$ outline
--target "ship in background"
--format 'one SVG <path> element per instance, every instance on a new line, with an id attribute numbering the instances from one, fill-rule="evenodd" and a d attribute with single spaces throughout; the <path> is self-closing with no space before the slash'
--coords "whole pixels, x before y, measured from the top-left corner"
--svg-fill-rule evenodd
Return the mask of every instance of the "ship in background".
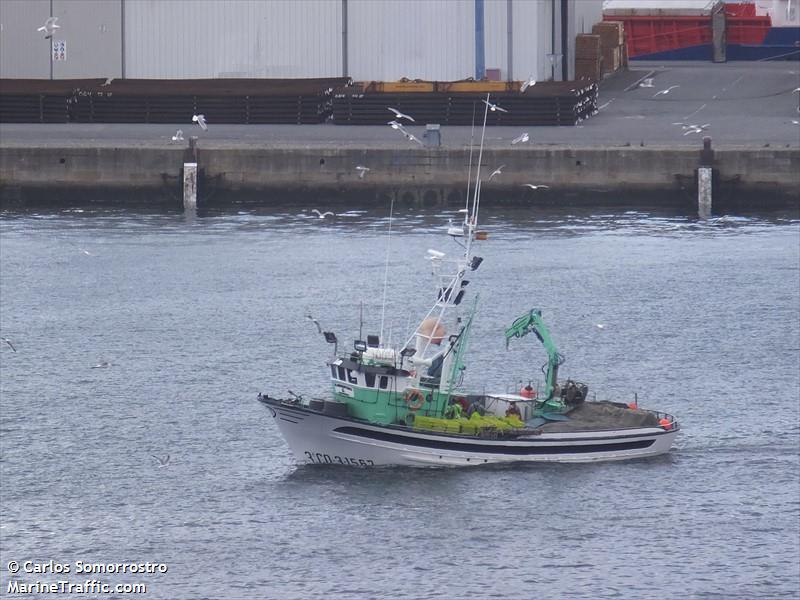
<path id="1" fill-rule="evenodd" d="M 800 60 L 800 0 L 757 0 L 733 2 L 714 0 L 605 0 L 603 6 L 603 19 L 607 21 L 620 21 L 624 23 L 628 58 L 634 60 L 719 60 L 714 55 L 714 19 L 724 24 L 722 56 L 728 61 L 753 60 Z"/>

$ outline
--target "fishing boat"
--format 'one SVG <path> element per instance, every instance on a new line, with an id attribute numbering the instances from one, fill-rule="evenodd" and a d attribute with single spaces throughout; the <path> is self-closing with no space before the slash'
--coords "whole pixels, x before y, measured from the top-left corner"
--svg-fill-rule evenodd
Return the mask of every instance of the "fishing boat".
<path id="1" fill-rule="evenodd" d="M 564 360 L 551 337 L 540 310 L 529 308 L 504 331 L 507 343 L 533 333 L 547 353 L 543 385 L 528 385 L 519 391 L 475 392 L 465 386 L 466 349 L 477 310 L 478 294 L 468 302 L 468 290 L 473 290 L 482 258 L 473 252 L 486 233 L 478 228 L 483 140 L 482 135 L 472 196 L 468 188 L 466 208 L 460 210 L 458 223 L 446 226 L 446 234 L 458 244 L 458 253 L 452 258 L 442 251 L 431 249 L 426 252 L 434 278 L 430 309 L 419 321 L 407 340 L 396 347 L 384 342 L 382 333 L 355 340 L 351 348 L 339 353 L 339 341 L 334 331 L 322 331 L 333 352 L 327 363 L 331 390 L 323 398 L 291 393 L 282 398 L 259 393 L 258 399 L 269 411 L 298 462 L 307 464 L 344 465 L 363 467 L 399 465 L 416 466 L 459 466 L 520 462 L 592 462 L 650 457 L 668 452 L 681 427 L 674 416 L 627 403 L 589 400 L 588 385 L 574 380 L 559 380 L 558 373 Z M 488 100 L 484 113 L 484 134 Z"/>

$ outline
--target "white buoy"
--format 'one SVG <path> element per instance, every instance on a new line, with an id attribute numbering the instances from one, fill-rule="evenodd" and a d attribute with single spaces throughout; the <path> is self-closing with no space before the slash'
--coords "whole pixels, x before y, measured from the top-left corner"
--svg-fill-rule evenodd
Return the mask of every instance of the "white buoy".
<path id="1" fill-rule="evenodd" d="M 184 163 L 183 194 L 183 204 L 184 210 L 196 210 L 197 204 L 197 162 L 191 163 Z"/>
<path id="2" fill-rule="evenodd" d="M 712 167 L 699 167 L 697 171 L 698 191 L 698 214 L 700 218 L 707 218 L 711 216 L 712 208 Z"/>

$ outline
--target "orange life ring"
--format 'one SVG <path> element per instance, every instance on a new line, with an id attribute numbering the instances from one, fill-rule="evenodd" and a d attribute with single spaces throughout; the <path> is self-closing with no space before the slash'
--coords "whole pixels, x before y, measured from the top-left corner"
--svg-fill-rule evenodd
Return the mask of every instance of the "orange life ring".
<path id="1" fill-rule="evenodd" d="M 410 389 L 405 392 L 404 397 L 409 409 L 412 411 L 416 411 L 422 407 L 425 401 L 424 396 L 420 390 Z"/>

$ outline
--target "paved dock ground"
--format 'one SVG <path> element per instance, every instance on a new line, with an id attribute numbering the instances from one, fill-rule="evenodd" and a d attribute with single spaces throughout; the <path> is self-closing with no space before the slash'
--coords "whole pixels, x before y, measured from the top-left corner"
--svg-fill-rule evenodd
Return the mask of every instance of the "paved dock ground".
<path id="1" fill-rule="evenodd" d="M 799 94 L 791 91 L 800 86 L 800 62 L 747 62 L 716 64 L 703 62 L 650 63 L 633 62 L 629 71 L 616 74 L 601 84 L 598 105 L 603 108 L 597 114 L 575 127 L 489 127 L 486 133 L 487 148 L 502 148 L 523 131 L 530 133 L 530 145 L 585 147 L 637 145 L 675 147 L 700 147 L 703 134 L 711 136 L 715 148 L 721 145 L 759 147 L 800 147 L 800 113 L 798 109 Z M 198 136 L 200 146 L 353 148 L 398 147 L 415 145 L 387 126 L 346 126 L 329 123 L 318 125 L 220 125 L 210 122 L 208 132 L 191 123 L 161 124 L 0 124 L 0 146 L 19 145 L 28 146 L 73 145 L 107 147 L 142 146 L 172 144 L 171 137 L 179 127 L 186 137 Z M 469 143 L 472 129 L 464 126 L 442 126 L 442 146 L 463 147 Z M 706 132 L 686 135 L 681 126 L 672 123 L 710 124 Z M 425 126 L 411 124 L 408 129 L 421 139 Z M 652 77 L 654 87 L 639 87 L 636 82 Z M 669 94 L 655 95 L 660 91 L 671 87 Z M 387 121 L 392 119 L 387 109 Z"/>
<path id="2" fill-rule="evenodd" d="M 800 64 L 792 62 L 634 64 L 630 71 L 620 72 L 601 83 L 597 113 L 577 126 L 487 127 L 482 165 L 487 170 L 504 164 L 503 174 L 482 186 L 486 203 L 544 203 L 632 201 L 687 205 L 697 201 L 697 169 L 708 156 L 701 153 L 704 136 L 712 138 L 713 157 L 714 205 L 758 210 L 769 207 L 800 209 L 800 93 Z M 40 202 L 131 201 L 180 202 L 185 162 L 195 162 L 188 152 L 189 136 L 197 136 L 198 201 L 274 203 L 288 199 L 300 203 L 323 197 L 339 201 L 386 204 L 391 197 L 408 204 L 463 203 L 464 183 L 469 172 L 471 127 L 442 126 L 442 148 L 424 148 L 387 126 L 320 125 L 222 125 L 209 122 L 207 132 L 190 123 L 160 124 L 0 124 L 0 206 Z M 681 124 L 708 125 L 702 132 L 687 134 Z M 527 130 L 531 141 L 512 145 L 510 141 Z M 422 139 L 425 126 L 419 123 L 408 128 Z M 170 141 L 178 128 L 184 130 L 184 142 Z M 549 186 L 545 192 L 531 192 L 530 183 Z M 369 166 L 369 176 L 361 178 L 357 165 Z M 474 144 L 479 144 L 480 127 L 475 128 Z M 652 78 L 652 88 L 640 85 Z"/>

